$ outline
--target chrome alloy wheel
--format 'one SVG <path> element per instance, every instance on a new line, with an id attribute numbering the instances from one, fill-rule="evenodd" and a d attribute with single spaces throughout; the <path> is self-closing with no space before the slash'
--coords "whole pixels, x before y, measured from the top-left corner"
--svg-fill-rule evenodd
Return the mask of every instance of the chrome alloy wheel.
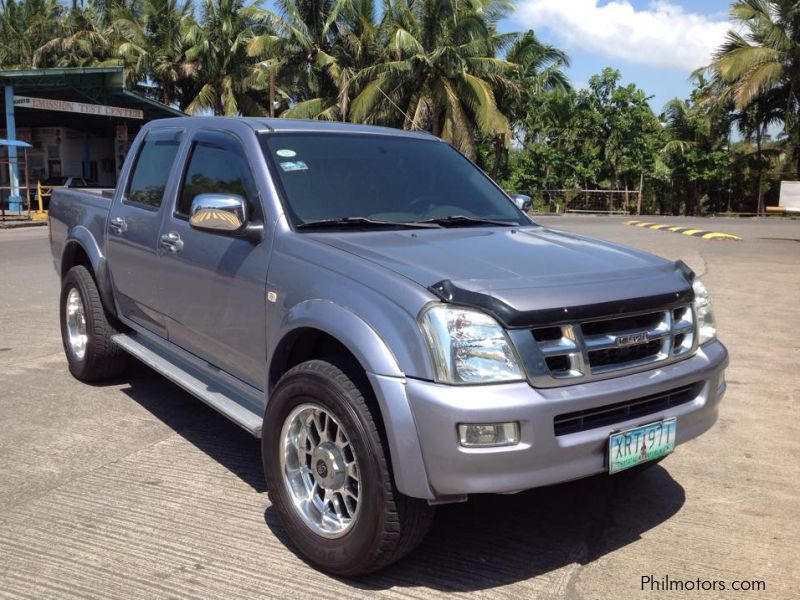
<path id="1" fill-rule="evenodd" d="M 304 404 L 295 408 L 284 421 L 280 441 L 280 467 L 286 489 L 297 513 L 316 534 L 328 538 L 339 538 L 353 526 L 358 514 L 360 486 L 360 474 L 354 451 L 346 432 L 333 415 L 324 408 L 315 404 Z"/>
<path id="2" fill-rule="evenodd" d="M 74 356 L 79 360 L 83 360 L 86 353 L 86 349 L 88 338 L 86 331 L 86 319 L 84 306 L 80 294 L 76 288 L 71 288 L 67 296 L 65 309 L 68 340 L 71 350 Z"/>

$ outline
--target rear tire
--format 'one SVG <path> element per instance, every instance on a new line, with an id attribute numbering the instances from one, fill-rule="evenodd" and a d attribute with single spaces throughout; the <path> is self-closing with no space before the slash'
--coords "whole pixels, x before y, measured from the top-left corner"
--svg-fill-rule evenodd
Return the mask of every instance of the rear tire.
<path id="1" fill-rule="evenodd" d="M 112 336 L 120 332 L 114 324 L 115 319 L 105 311 L 95 281 L 86 267 L 79 265 L 69 270 L 63 279 L 60 301 L 60 321 L 63 344 L 70 372 L 79 380 L 89 382 L 116 377 L 124 372 L 129 363 L 129 356 L 111 340 Z"/>
<path id="2" fill-rule="evenodd" d="M 306 559 L 321 570 L 341 576 L 359 576 L 375 571 L 405 556 L 421 542 L 432 524 L 434 509 L 424 501 L 401 495 L 395 487 L 375 415 L 361 390 L 344 370 L 326 360 L 312 360 L 294 367 L 282 377 L 271 396 L 265 416 L 262 437 L 262 457 L 270 499 L 288 536 Z M 309 499 L 318 494 L 315 504 Z"/>

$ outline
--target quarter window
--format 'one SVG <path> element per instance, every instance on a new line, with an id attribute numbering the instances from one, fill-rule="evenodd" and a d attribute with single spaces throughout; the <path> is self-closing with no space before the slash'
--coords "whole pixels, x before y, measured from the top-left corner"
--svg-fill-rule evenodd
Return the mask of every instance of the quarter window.
<path id="1" fill-rule="evenodd" d="M 247 201 L 249 215 L 255 215 L 256 197 L 255 185 L 249 165 L 239 144 L 235 139 L 227 135 L 218 133 L 201 134 L 193 144 L 189 161 L 184 176 L 176 212 L 182 216 L 189 216 L 192 202 L 197 195 L 205 193 L 231 194 L 243 197 Z"/>
<path id="2" fill-rule="evenodd" d="M 140 205 L 146 208 L 157 210 L 162 202 L 168 178 L 176 157 L 180 143 L 180 130 L 174 129 L 160 129 L 150 131 L 142 144 L 137 156 L 124 199 L 124 203 Z"/>

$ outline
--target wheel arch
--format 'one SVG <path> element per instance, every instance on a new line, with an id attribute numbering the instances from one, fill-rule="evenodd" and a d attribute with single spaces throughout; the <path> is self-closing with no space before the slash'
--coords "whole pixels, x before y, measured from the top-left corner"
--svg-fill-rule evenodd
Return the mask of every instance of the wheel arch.
<path id="1" fill-rule="evenodd" d="M 289 351 L 295 349 L 299 343 L 307 344 L 315 338 L 328 336 L 342 345 L 355 357 L 366 372 L 393 377 L 401 377 L 405 376 L 391 350 L 375 329 L 349 309 L 327 300 L 309 300 L 296 305 L 287 313 L 282 322 L 277 342 L 270 355 L 268 390 L 272 390 L 280 375 L 287 369 L 281 369 Z"/>
<path id="2" fill-rule="evenodd" d="M 373 395 L 380 417 L 379 425 L 388 446 L 390 462 L 395 483 L 400 492 L 412 497 L 432 499 L 434 495 L 430 488 L 410 404 L 405 395 L 405 376 L 387 345 L 377 332 L 367 323 L 349 310 L 332 302 L 319 300 L 302 303 L 288 313 L 278 341 L 270 355 L 267 386 L 268 393 L 272 391 L 282 375 L 294 366 L 308 360 L 330 357 L 337 352 L 358 368 Z"/>
<path id="3" fill-rule="evenodd" d="M 89 230 L 79 225 L 71 231 L 65 243 L 61 258 L 60 275 L 62 279 L 71 268 L 81 265 L 87 268 L 95 281 L 104 307 L 110 314 L 116 316 L 116 312 L 110 279 L 107 269 L 107 262 L 94 237 Z"/>

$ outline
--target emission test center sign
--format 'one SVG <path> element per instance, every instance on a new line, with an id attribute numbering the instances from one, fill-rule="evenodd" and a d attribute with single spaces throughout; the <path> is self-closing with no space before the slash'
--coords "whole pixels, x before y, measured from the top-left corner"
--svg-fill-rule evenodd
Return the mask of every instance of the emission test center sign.
<path id="1" fill-rule="evenodd" d="M 40 98 L 21 96 L 14 96 L 14 107 L 43 110 L 78 113 L 84 114 L 122 118 L 136 119 L 143 120 L 143 111 L 136 109 L 83 103 L 70 101 Z"/>

